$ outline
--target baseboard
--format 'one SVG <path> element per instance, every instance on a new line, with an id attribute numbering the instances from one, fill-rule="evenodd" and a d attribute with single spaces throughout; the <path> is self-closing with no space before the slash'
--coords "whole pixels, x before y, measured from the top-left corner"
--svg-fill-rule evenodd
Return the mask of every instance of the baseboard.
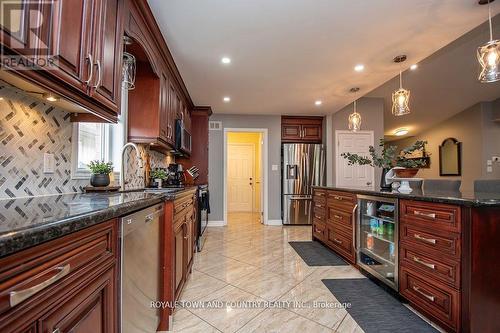
<path id="1" fill-rule="evenodd" d="M 223 220 L 217 221 L 210 221 L 209 219 L 208 223 L 208 227 L 221 227 L 226 225 L 224 221 Z"/>
<path id="2" fill-rule="evenodd" d="M 281 219 L 277 220 L 268 220 L 266 224 L 266 225 L 273 226 L 282 226 L 283 224 Z"/>

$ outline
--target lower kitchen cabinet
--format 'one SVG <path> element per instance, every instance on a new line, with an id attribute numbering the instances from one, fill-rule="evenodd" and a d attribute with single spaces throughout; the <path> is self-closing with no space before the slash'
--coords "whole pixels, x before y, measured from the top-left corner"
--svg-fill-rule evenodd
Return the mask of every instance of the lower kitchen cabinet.
<path id="1" fill-rule="evenodd" d="M 0 259 L 0 333 L 13 332 L 117 332 L 118 308 L 118 275 L 117 271 L 118 253 L 118 243 L 117 220 L 111 220 Z"/>

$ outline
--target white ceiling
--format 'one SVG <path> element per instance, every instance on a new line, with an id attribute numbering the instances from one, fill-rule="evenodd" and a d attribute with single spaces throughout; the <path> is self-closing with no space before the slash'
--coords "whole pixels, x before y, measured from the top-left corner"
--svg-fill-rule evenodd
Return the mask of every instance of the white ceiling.
<path id="1" fill-rule="evenodd" d="M 414 71 L 408 70 L 403 73 L 403 86 L 411 91 L 410 106 L 412 112 L 408 115 L 397 117 L 393 116 L 391 112 L 392 102 L 391 93 L 399 87 L 399 77 L 397 76 L 388 81 L 371 92 L 366 96 L 384 98 L 384 124 L 386 139 L 391 140 L 400 138 L 392 136 L 396 129 L 404 127 L 410 131 L 407 136 L 413 136 L 427 129 L 480 102 L 494 101 L 500 97 L 500 81 L 493 83 L 485 84 L 478 81 L 479 66 L 475 56 L 477 47 L 488 40 L 489 30 L 486 22 L 420 62 L 418 69 Z M 500 37 L 500 14 L 493 19 L 494 36 Z"/>
<path id="2" fill-rule="evenodd" d="M 476 0 L 420 0 L 416 1 L 388 0 L 190 0 L 148 0 L 193 100 L 196 105 L 211 105 L 215 113 L 256 114 L 324 114 L 335 112 L 355 99 L 348 91 L 352 86 L 359 86 L 363 95 L 395 76 L 399 68 L 390 61 L 394 56 L 403 53 L 408 55 L 407 65 L 421 60 L 483 22 L 487 19 L 487 6 L 478 6 Z M 355 73 L 352 68 L 360 62 L 366 65 L 364 73 Z M 232 62 L 228 67 L 219 63 L 222 56 L 231 56 Z M 500 13 L 500 0 L 492 4 L 493 14 Z M 231 96 L 231 103 L 222 103 L 223 96 Z M 324 100 L 321 107 L 313 106 L 316 99 Z"/>

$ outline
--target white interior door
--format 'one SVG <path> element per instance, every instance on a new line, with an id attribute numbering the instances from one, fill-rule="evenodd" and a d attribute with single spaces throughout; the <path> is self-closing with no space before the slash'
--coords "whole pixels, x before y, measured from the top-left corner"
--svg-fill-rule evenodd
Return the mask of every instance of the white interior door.
<path id="1" fill-rule="evenodd" d="M 374 136 L 372 131 L 366 131 L 353 133 L 349 131 L 336 131 L 336 187 L 367 189 L 374 189 L 374 168 L 368 165 L 364 166 L 354 165 L 348 165 L 348 160 L 342 157 L 341 154 L 347 152 L 369 157 L 369 146 L 374 144 Z"/>
<path id="2" fill-rule="evenodd" d="M 255 154 L 255 148 L 253 144 L 228 144 L 227 159 L 227 177 L 228 191 L 227 195 L 228 211 L 233 212 L 252 212 L 253 204 L 253 183 L 255 182 L 254 178 Z"/>

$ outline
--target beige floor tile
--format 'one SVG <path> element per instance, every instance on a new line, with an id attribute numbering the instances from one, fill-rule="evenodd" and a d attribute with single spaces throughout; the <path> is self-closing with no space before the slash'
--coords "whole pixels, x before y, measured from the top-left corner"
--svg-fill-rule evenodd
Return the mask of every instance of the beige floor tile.
<path id="1" fill-rule="evenodd" d="M 343 333 L 365 333 L 362 329 L 348 313 L 340 325 L 336 330 L 336 332 Z"/>
<path id="2" fill-rule="evenodd" d="M 235 332 L 265 309 L 257 306 L 245 308 L 246 302 L 255 302 L 264 305 L 264 300 L 237 288 L 229 285 L 211 294 L 200 299 L 200 300 L 208 302 L 224 302 L 224 306 L 220 308 L 205 308 L 191 309 L 192 312 L 215 327 L 223 332 Z"/>
<path id="3" fill-rule="evenodd" d="M 226 260 L 218 264 L 216 264 L 206 267 L 200 267 L 199 270 L 211 276 L 224 281 L 228 283 L 233 283 L 237 281 L 243 277 L 253 272 L 258 268 L 252 265 L 247 264 L 230 258 L 226 258 Z"/>
<path id="4" fill-rule="evenodd" d="M 312 332 L 316 333 L 333 332 L 333 330 L 314 322 L 286 309 L 266 309 L 237 332 L 240 333 L 252 333 L 257 332 L 268 333 L 305 333 Z"/>
<path id="5" fill-rule="evenodd" d="M 193 270 L 188 279 L 186 283 L 183 291 L 180 296 L 180 300 L 189 301 L 193 301 L 210 294 L 226 286 L 228 284 L 223 281 L 217 279 L 199 271 Z"/>
<path id="6" fill-rule="evenodd" d="M 196 333 L 202 332 L 206 333 L 217 332 L 221 332 L 187 310 L 183 309 L 175 311 L 173 318 L 173 326 L 170 332 Z"/>
<path id="7" fill-rule="evenodd" d="M 263 269 L 258 269 L 253 272 L 232 283 L 234 285 L 248 292 L 267 300 L 272 301 L 277 299 L 294 287 L 297 283 L 294 279 L 262 270 Z"/>

